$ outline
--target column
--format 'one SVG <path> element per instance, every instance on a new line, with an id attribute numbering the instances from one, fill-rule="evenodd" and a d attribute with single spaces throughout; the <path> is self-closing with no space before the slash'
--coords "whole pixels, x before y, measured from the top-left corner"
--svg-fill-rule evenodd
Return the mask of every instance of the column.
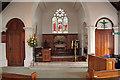
<path id="1" fill-rule="evenodd" d="M 0 25 L 0 67 L 2 67 L 2 48 L 1 39 L 1 35 L 2 29 Z"/>
<path id="2" fill-rule="evenodd" d="M 0 62 L 2 67 L 4 67 L 8 66 L 8 62 L 6 56 L 6 43 L 1 43 L 1 38 L 2 38 L 0 33 L 0 48 L 1 46 L 0 51 Z M 1 32 L 0 32 L 1 34 L 3 30 L 4 31 L 6 32 L 7 28 L 1 28 Z"/>
<path id="3" fill-rule="evenodd" d="M 88 54 L 92 54 L 90 53 L 95 54 L 95 31 L 96 27 L 87 27 L 88 31 Z"/>
<path id="4" fill-rule="evenodd" d="M 120 11 L 119 9 L 118 20 L 118 28 L 119 26 L 118 32 L 120 32 Z M 120 36 L 119 34 L 118 45 L 119 43 L 118 47 L 119 51 L 118 49 L 119 54 L 118 52 L 119 56 L 120 54 Z"/>
<path id="5" fill-rule="evenodd" d="M 2 51 L 1 38 L 1 34 L 2 30 L 0 25 L 0 74 L 2 73 Z M 2 76 L 0 75 L 0 80 L 1 80 Z"/>
<path id="6" fill-rule="evenodd" d="M 118 35 L 114 35 L 114 55 L 118 55 Z M 113 27 L 114 31 L 114 32 L 118 32 L 118 27 Z"/>
<path id="7" fill-rule="evenodd" d="M 1 69 L 2 65 L 2 57 L 1 59 L 2 53 L 2 49 L 1 42 L 1 38 L 2 26 L 2 13 L 0 13 L 0 74 L 3 74 L 2 73 L 2 67 Z M 2 2 L 0 0 L 0 11 L 2 7 Z M 0 80 L 2 79 L 2 76 L 0 75 Z"/>
<path id="8" fill-rule="evenodd" d="M 81 50 L 81 56 L 84 56 L 84 28 L 82 26 L 81 37 L 81 46 L 82 50 L 81 48 L 82 52 Z"/>
<path id="9" fill-rule="evenodd" d="M 33 56 L 33 48 L 29 46 L 28 45 L 27 40 L 31 37 L 33 32 L 33 28 L 28 28 L 30 27 L 26 28 L 27 27 L 24 28 L 25 32 L 25 54 L 24 67 L 28 67 L 32 64 Z"/>

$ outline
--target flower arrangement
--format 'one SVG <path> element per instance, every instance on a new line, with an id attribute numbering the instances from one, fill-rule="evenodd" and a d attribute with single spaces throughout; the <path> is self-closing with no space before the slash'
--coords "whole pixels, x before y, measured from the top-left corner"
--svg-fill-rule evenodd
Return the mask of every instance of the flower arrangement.
<path id="1" fill-rule="evenodd" d="M 32 38 L 31 36 L 29 40 L 27 40 L 27 42 L 30 47 L 34 47 L 38 46 L 38 38 L 33 35 L 32 34 Z"/>

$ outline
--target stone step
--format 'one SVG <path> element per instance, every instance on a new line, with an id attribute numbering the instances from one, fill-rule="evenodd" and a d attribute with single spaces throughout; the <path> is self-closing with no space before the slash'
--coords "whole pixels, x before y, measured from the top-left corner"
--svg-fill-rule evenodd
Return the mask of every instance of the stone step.
<path id="1" fill-rule="evenodd" d="M 74 58 L 75 60 L 75 56 L 51 56 L 51 62 L 75 62 Z M 85 61 L 86 61 L 86 58 L 82 56 L 76 56 L 76 58 L 78 59 L 76 59 L 78 62 Z M 42 57 L 40 57 L 36 59 L 36 62 L 43 62 L 42 59 Z"/>
<path id="2" fill-rule="evenodd" d="M 35 64 L 34 66 L 32 65 L 31 64 L 30 69 L 51 69 L 64 68 L 75 68 L 86 67 L 84 68 L 88 67 L 88 62 L 35 62 Z"/>

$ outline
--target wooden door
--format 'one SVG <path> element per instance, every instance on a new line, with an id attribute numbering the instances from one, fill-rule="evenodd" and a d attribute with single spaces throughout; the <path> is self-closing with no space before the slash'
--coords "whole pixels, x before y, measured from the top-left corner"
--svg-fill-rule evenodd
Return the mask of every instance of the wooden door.
<path id="1" fill-rule="evenodd" d="M 114 36 L 112 35 L 113 31 L 114 30 L 96 30 L 95 33 L 95 55 L 102 56 L 103 56 L 107 53 L 112 54 L 114 54 Z"/>
<path id="2" fill-rule="evenodd" d="M 8 66 L 23 66 L 24 64 L 25 50 L 25 31 L 23 29 L 24 26 L 22 22 L 18 19 L 12 19 L 9 23 L 8 21 L 7 29 L 8 27 L 7 34 L 7 44 L 6 42 L 7 46 L 6 44 L 7 49 L 6 47 L 7 51 L 7 56 L 8 62 Z"/>

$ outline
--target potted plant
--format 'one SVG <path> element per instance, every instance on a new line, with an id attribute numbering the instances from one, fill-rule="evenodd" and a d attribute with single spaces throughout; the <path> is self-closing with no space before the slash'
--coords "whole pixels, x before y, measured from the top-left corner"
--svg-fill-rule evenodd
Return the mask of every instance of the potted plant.
<path id="1" fill-rule="evenodd" d="M 31 35 L 33 36 L 28 39 L 30 40 L 27 40 L 28 45 L 31 47 L 37 47 L 38 45 L 38 38 L 33 35 Z"/>

